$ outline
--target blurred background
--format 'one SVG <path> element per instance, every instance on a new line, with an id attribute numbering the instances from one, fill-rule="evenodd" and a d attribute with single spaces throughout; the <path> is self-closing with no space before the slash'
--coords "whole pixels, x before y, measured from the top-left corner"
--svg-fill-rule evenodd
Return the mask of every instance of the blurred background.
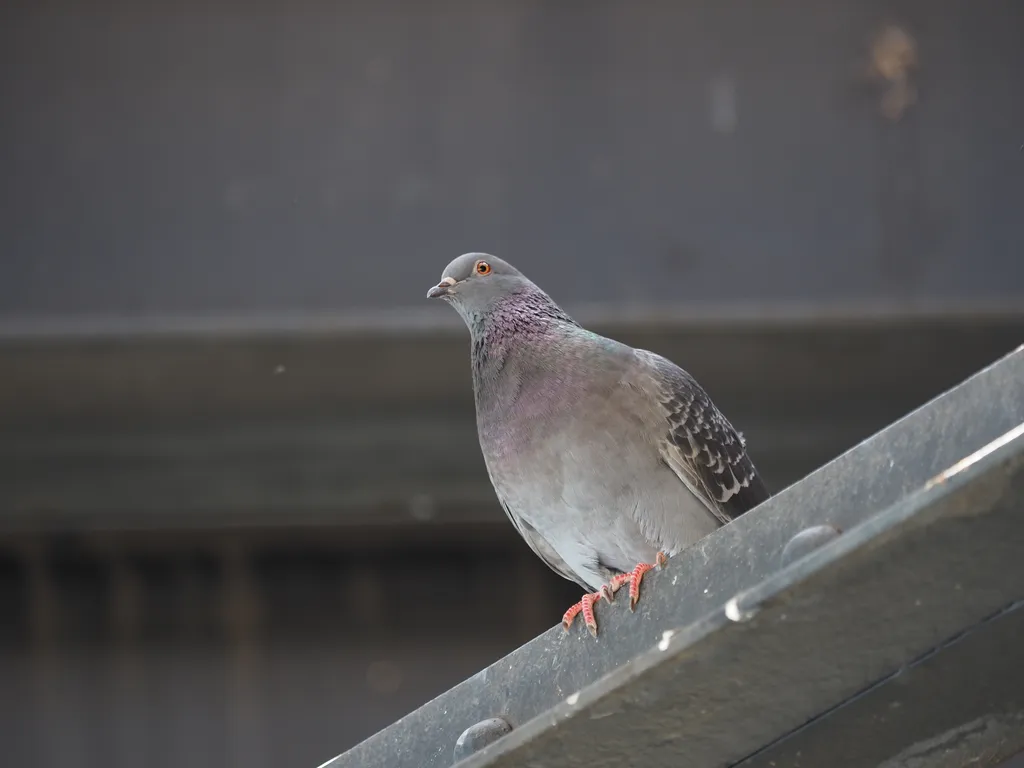
<path id="1" fill-rule="evenodd" d="M 516 536 L 493 498 L 475 440 L 466 333 L 454 312 L 423 299 L 451 257 L 476 249 L 509 258 L 591 328 L 668 356 L 694 373 L 747 438 L 770 488 L 776 492 L 1024 341 L 1024 4 L 1008 1 L 636 2 L 541 3 L 525 0 L 213 1 L 7 0 L 0 14 L 0 745 L 10 766 L 318 766 L 556 623 L 579 590 L 547 570 Z"/>

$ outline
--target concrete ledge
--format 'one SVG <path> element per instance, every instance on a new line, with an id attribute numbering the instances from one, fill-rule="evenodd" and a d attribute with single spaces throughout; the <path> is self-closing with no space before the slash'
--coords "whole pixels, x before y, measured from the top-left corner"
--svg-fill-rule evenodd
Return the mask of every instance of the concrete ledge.
<path id="1" fill-rule="evenodd" d="M 425 524 L 480 524 L 507 527 L 485 473 L 476 438 L 464 328 L 373 332 L 296 326 L 276 330 L 186 329 L 141 333 L 0 336 L 0 531 L 65 531 L 107 529 L 169 529 L 247 526 L 382 526 L 413 534 Z M 913 408 L 1013 349 L 1024 337 L 1024 314 L 798 316 L 682 324 L 605 319 L 605 332 L 679 361 L 697 376 L 757 449 L 757 463 L 773 491 L 792 483 Z"/>

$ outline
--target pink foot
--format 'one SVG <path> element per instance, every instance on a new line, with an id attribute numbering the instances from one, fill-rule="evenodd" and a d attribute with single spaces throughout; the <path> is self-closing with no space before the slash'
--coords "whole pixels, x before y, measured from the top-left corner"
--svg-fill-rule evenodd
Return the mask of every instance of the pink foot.
<path id="1" fill-rule="evenodd" d="M 593 607 L 594 603 L 603 597 L 609 597 L 611 592 L 606 592 L 606 588 L 602 588 L 602 590 L 594 593 L 586 594 L 582 597 L 581 601 L 569 608 L 563 616 L 562 623 L 564 630 L 568 632 L 576 616 L 582 612 L 584 621 L 591 635 L 596 638 L 597 634 L 597 625 Z"/>
<path id="2" fill-rule="evenodd" d="M 647 571 L 661 567 L 667 562 L 667 558 L 662 552 L 658 552 L 654 564 L 641 563 L 636 566 L 632 572 L 619 574 L 597 592 L 584 595 L 580 601 L 568 609 L 563 616 L 562 623 L 564 630 L 568 632 L 576 616 L 582 613 L 586 627 L 592 636 L 597 637 L 597 626 L 594 610 L 594 604 L 602 598 L 606 599 L 609 603 L 613 601 L 614 594 L 625 584 L 629 584 L 630 608 L 632 612 L 639 598 L 639 590 L 643 576 Z"/>
<path id="3" fill-rule="evenodd" d="M 662 552 L 658 552 L 655 559 L 655 564 L 641 563 L 636 566 L 631 573 L 618 575 L 610 582 L 609 587 L 613 593 L 617 591 L 628 582 L 629 586 L 630 610 L 633 611 L 639 599 L 640 584 L 644 575 L 650 570 L 664 566 L 668 559 Z"/>

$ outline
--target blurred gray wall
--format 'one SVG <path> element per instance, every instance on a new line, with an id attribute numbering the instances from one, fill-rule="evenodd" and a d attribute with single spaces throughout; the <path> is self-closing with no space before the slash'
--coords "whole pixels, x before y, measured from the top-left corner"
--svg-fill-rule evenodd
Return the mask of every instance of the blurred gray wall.
<path id="1" fill-rule="evenodd" d="M 503 254 L 605 331 L 665 353 L 692 370 L 745 432 L 776 490 L 1024 340 L 1024 98 L 1024 6 L 1017 2 L 526 2 L 111 2 L 9 0 L 0 7 L 0 745 L 12 766 L 315 766 L 555 623 L 577 590 L 546 571 L 514 536 L 488 490 L 474 435 L 464 336 L 452 314 L 422 299 L 450 257 L 475 248 Z M 345 313 L 344 329 L 281 324 L 320 313 Z M 812 305 L 812 310 L 765 322 L 760 307 Z M 262 331 L 225 332 L 225 317 L 243 315 Z M 192 331 L 148 335 L 171 317 L 192 325 Z M 615 319 L 627 304 L 644 320 L 641 328 Z M 100 333 L 80 334 L 94 316 L 113 317 Z M 899 318 L 900 309 L 925 302 L 931 314 Z"/>
<path id="2" fill-rule="evenodd" d="M 427 282 L 456 254 L 479 248 L 511 257 L 561 300 L 662 302 L 943 296 L 982 298 L 1024 295 L 1024 242 L 1019 217 L 1024 198 L 1024 102 L 1021 98 L 1023 8 L 1016 2 L 658 2 L 547 3 L 489 0 L 251 3 L 10 1 L 0 12 L 0 232 L 0 316 L 82 313 L 170 313 L 380 308 L 419 304 Z"/>

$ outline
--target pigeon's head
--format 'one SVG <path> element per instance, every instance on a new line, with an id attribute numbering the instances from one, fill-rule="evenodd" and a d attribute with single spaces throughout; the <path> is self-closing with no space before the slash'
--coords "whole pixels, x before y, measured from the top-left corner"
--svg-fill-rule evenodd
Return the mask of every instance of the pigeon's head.
<path id="1" fill-rule="evenodd" d="M 427 298 L 440 298 L 452 305 L 469 325 L 489 314 L 498 302 L 513 294 L 524 293 L 541 293 L 539 289 L 515 268 L 501 259 L 485 253 L 468 253 L 455 258 L 444 270 L 440 282 L 428 291 Z"/>

